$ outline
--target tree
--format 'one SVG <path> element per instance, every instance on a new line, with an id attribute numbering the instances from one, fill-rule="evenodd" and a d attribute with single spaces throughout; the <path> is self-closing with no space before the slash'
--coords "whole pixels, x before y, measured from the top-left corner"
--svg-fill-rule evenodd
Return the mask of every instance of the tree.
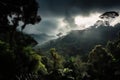
<path id="1" fill-rule="evenodd" d="M 110 12 L 106 12 L 99 16 L 99 17 L 103 19 L 106 18 L 114 18 L 119 16 L 119 13 L 115 11 L 108 11 Z"/>
<path id="2" fill-rule="evenodd" d="M 62 56 L 60 56 L 57 52 L 55 48 L 51 48 L 50 51 L 53 61 L 53 65 L 55 66 L 53 66 L 55 70 L 58 69 L 62 68 L 63 66 L 63 64 L 62 64 L 64 60 L 63 60 Z"/>
<path id="3" fill-rule="evenodd" d="M 110 22 L 115 18 L 119 16 L 119 13 L 115 11 L 108 11 L 110 12 L 106 12 L 99 16 L 104 22 L 104 23 L 106 26 L 110 26 Z M 99 21 L 101 21 L 100 19 Z"/>
<path id="4" fill-rule="evenodd" d="M 104 79 L 108 80 L 112 80 L 113 78 L 112 74 L 113 76 L 113 72 L 111 68 L 112 66 L 113 58 L 111 54 L 107 52 L 109 51 L 106 50 L 106 48 L 104 48 L 100 45 L 98 45 L 96 46 L 95 47 L 89 54 L 89 61 L 88 62 L 92 64 L 92 69 L 91 67 L 92 71 L 90 72 L 89 72 L 91 76 L 92 77 L 93 77 L 99 80 L 106 80 Z"/>
<path id="5" fill-rule="evenodd" d="M 16 60 L 16 55 L 14 53 L 10 48 L 10 45 L 6 43 L 5 42 L 0 40 L 0 50 L 1 48 L 0 53 L 0 80 L 9 80 L 7 79 L 11 80 L 11 79 L 14 75 L 16 72 L 16 63 L 15 58 Z"/>
<path id="6" fill-rule="evenodd" d="M 24 29 L 27 24 L 35 24 L 35 23 L 40 21 L 41 20 L 40 16 L 37 16 L 38 6 L 38 2 L 37 4 L 36 0 L 1 0 L 0 3 L 0 11 L 1 9 L 0 16 L 0 32 L 3 32 L 4 34 L 7 33 L 5 34 L 9 33 L 10 35 L 9 41 L 12 45 L 13 40 L 16 30 L 17 26 L 19 25 L 19 21 L 21 21 L 25 24 L 23 26 L 22 24 L 22 29 Z"/>
<path id="7" fill-rule="evenodd" d="M 114 62 L 111 64 L 113 64 L 112 68 L 114 71 L 114 78 L 115 80 L 119 80 L 120 78 L 120 63 L 119 65 L 120 61 L 120 53 L 119 55 L 120 51 L 120 38 L 116 40 L 112 42 L 113 41 L 109 42 L 111 41 L 108 42 L 106 47 L 108 51 L 112 54 L 114 58 Z"/>
<path id="8" fill-rule="evenodd" d="M 19 26 L 19 22 L 23 22 L 25 24 L 21 25 L 22 30 L 24 29 L 27 24 L 34 24 L 40 21 L 41 20 L 40 16 L 37 15 L 38 7 L 38 2 L 37 4 L 36 0 L 1 0 L 0 3 L 0 49 L 2 49 L 0 53 L 0 79 L 3 80 L 17 80 L 15 79 L 14 79 L 16 75 L 20 74 L 20 75 L 24 73 L 37 73 L 42 71 L 43 69 L 43 72 L 47 71 L 44 65 L 44 64 L 41 63 L 41 56 L 36 53 L 32 50 L 31 45 L 31 43 L 35 43 L 35 41 L 30 37 L 27 36 L 29 35 L 25 35 L 21 32 L 19 32 L 15 29 Z M 29 45 L 30 47 L 28 47 Z"/>

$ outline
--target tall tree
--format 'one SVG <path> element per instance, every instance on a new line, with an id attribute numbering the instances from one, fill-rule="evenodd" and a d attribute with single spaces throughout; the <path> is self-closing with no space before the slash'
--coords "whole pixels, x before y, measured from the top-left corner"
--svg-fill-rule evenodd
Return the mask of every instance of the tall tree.
<path id="1" fill-rule="evenodd" d="M 107 52 L 106 48 L 104 48 L 100 45 L 98 45 L 90 52 L 89 57 L 89 61 L 88 62 L 92 64 L 92 69 L 91 67 L 92 71 L 90 75 L 99 80 L 106 80 L 104 79 L 109 80 L 113 79 L 113 76 L 110 75 L 113 75 L 112 68 L 111 70 L 113 59 L 113 58 L 110 53 Z"/>
<path id="2" fill-rule="evenodd" d="M 25 47 L 30 45 L 33 40 L 34 42 L 34 40 L 18 31 L 16 29 L 19 25 L 19 23 L 20 21 L 24 23 L 25 24 L 21 25 L 21 28 L 24 29 L 27 24 L 35 24 L 35 23 L 40 21 L 41 20 L 40 16 L 37 15 L 38 7 L 38 2 L 37 4 L 36 0 L 0 0 L 0 50 L 1 48 L 0 55 L 0 80 L 17 80 L 12 78 L 15 78 L 15 75 L 20 74 L 23 72 L 25 73 L 29 71 L 34 72 L 39 72 L 37 71 L 41 69 L 45 69 L 44 66 L 41 62 L 39 58 L 40 58 L 40 56 L 34 52 L 35 53 L 33 53 L 32 49 L 28 49 L 28 53 L 25 48 L 24 50 Z M 31 56 L 30 57 L 32 51 L 33 55 Z M 16 41 L 15 42 L 15 43 L 12 42 Z M 30 59 L 31 57 L 31 61 Z M 25 40 L 27 41 L 24 41 Z"/>
<path id="3" fill-rule="evenodd" d="M 55 48 L 51 48 L 50 51 L 53 61 L 53 64 L 54 70 L 59 69 L 60 69 L 64 66 L 63 65 L 62 62 L 63 64 L 63 60 L 62 56 L 60 56 L 57 52 Z"/>
<path id="4" fill-rule="evenodd" d="M 37 16 L 38 6 L 38 2 L 37 4 L 36 0 L 1 0 L 0 3 L 0 32 L 8 33 L 9 31 L 10 36 L 10 40 L 9 40 L 11 43 L 14 36 L 16 29 L 19 24 L 19 21 L 21 21 L 25 24 L 21 26 L 23 30 L 27 24 L 35 24 L 35 23 L 40 21 L 41 20 L 40 16 Z"/>

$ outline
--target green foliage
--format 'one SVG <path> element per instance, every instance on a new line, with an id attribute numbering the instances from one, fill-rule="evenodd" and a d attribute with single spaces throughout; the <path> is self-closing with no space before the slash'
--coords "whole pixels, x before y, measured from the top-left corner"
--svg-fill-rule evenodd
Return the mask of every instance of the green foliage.
<path id="1" fill-rule="evenodd" d="M 83 62 L 82 58 L 81 57 L 83 56 L 76 55 L 78 56 L 73 56 L 65 58 L 64 58 L 59 54 L 55 48 L 51 48 L 50 52 L 51 56 L 47 57 L 46 56 L 42 56 L 34 51 L 31 46 L 26 46 L 26 47 L 21 45 L 18 47 L 16 47 L 16 51 L 13 50 L 15 49 L 10 48 L 10 46 L 9 44 L 5 42 L 0 40 L 0 47 L 2 50 L 1 49 L 0 60 L 1 64 L 0 65 L 0 75 L 3 77 L 0 77 L 0 79 L 5 79 L 5 76 L 7 76 L 13 80 L 17 80 L 12 78 L 15 76 L 16 74 L 19 79 L 20 77 L 29 74 L 31 74 L 32 77 L 31 77 L 33 80 L 33 74 L 37 76 L 36 79 L 40 79 L 38 78 L 45 80 L 47 79 L 52 80 L 114 80 L 119 80 L 120 71 L 119 66 L 120 68 L 119 62 L 120 62 L 118 54 L 120 49 L 120 43 L 119 39 L 117 40 L 113 42 L 108 42 L 106 46 L 107 47 L 104 47 L 100 45 L 96 45 L 94 49 L 89 53 L 88 58 L 88 62 Z M 22 77 L 21 80 L 26 78 Z M 10 75 L 9 75 L 10 73 L 15 73 Z M 18 75 L 20 74 L 24 74 L 24 75 Z M 8 72 L 9 70 L 9 74 Z M 7 77 L 6 79 L 8 79 Z M 2 64 L 3 63 L 5 64 Z"/>
<path id="2" fill-rule="evenodd" d="M 120 51 L 120 36 L 119 39 L 114 41 L 115 42 L 108 42 L 106 47 L 109 52 L 111 53 L 114 58 L 114 62 L 111 64 L 113 64 L 112 67 L 114 74 L 115 79 L 118 80 L 120 79 L 119 75 L 120 77 L 120 68 L 119 70 L 120 64 L 119 65 L 120 61 L 120 53 L 119 55 Z"/>
<path id="3" fill-rule="evenodd" d="M 63 67 L 63 61 L 64 61 L 63 57 L 59 55 L 59 52 L 58 54 L 55 48 L 51 48 L 50 50 L 51 56 L 53 60 L 53 63 L 54 67 L 53 65 L 54 69 L 64 68 Z"/>
<path id="4" fill-rule="evenodd" d="M 52 61 L 49 57 L 43 56 L 42 57 L 41 62 L 44 64 L 47 69 L 47 71 L 50 73 L 53 69 L 53 65 L 54 67 L 53 63 L 53 59 Z"/>
<path id="5" fill-rule="evenodd" d="M 96 45 L 98 46 L 94 46 L 96 47 L 90 52 L 89 57 L 89 62 L 95 63 L 98 62 L 110 62 L 110 59 L 112 62 L 112 57 L 110 53 L 106 52 L 108 51 L 100 45 Z"/>
<path id="6" fill-rule="evenodd" d="M 119 39 L 113 42 L 108 42 L 106 48 L 107 46 L 108 51 L 112 54 L 115 59 L 119 60 L 120 59 L 119 55 L 120 57 L 119 51 L 120 53 L 120 40 Z"/>
<path id="7" fill-rule="evenodd" d="M 108 50 L 112 50 L 114 45 L 110 42 L 108 42 L 107 47 L 109 48 L 104 48 L 100 45 L 95 46 L 95 48 L 90 52 L 89 57 L 89 61 L 87 62 L 91 63 L 91 69 L 88 70 L 88 72 L 91 76 L 92 79 L 96 79 L 101 80 L 105 79 L 108 80 L 112 80 L 115 76 L 114 71 L 115 71 L 114 67 L 116 67 L 113 65 L 117 64 L 113 62 L 115 61 L 113 54 L 110 54 L 112 53 Z"/>
<path id="8" fill-rule="evenodd" d="M 28 47 L 24 47 L 23 50 L 23 54 L 24 52 L 23 56 L 27 59 L 27 62 L 25 63 L 29 64 L 26 66 L 30 69 L 27 70 L 31 73 L 39 73 L 37 72 L 41 73 L 40 72 L 44 74 L 48 73 L 47 72 L 47 70 L 45 66 L 41 61 L 42 56 L 41 56 L 34 51 L 29 45 Z M 26 61 L 26 60 L 25 59 L 25 61 Z"/>

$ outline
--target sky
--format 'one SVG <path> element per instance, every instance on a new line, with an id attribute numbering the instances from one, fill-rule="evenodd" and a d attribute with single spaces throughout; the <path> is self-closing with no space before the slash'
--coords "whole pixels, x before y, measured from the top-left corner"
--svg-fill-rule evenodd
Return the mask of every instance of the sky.
<path id="1" fill-rule="evenodd" d="M 88 28 L 96 23 L 96 21 L 100 19 L 99 16 L 103 13 L 107 11 L 115 11 L 120 12 L 120 0 L 37 0 L 39 4 L 39 8 L 38 15 L 40 15 L 42 19 L 43 20 L 39 23 L 34 25 L 27 25 L 23 32 L 25 32 L 29 34 L 36 34 L 41 36 L 42 34 L 44 35 L 44 39 L 39 37 L 40 41 L 39 39 L 38 42 L 42 43 L 52 39 L 58 38 L 58 36 L 55 36 L 59 33 L 62 33 L 62 35 L 65 35 L 70 32 L 68 31 L 75 30 L 81 30 L 87 28 Z M 110 24 L 113 26 L 120 21 L 120 17 L 118 17 Z"/>

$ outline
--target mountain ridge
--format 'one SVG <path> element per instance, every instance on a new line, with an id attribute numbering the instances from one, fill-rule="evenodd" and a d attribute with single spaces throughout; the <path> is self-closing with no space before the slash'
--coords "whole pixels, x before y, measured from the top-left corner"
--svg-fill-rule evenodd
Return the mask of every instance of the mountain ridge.
<path id="1" fill-rule="evenodd" d="M 97 27 L 91 26 L 92 27 L 87 29 L 81 30 L 74 30 L 69 33 L 65 36 L 60 37 L 60 38 L 49 41 L 42 45 L 37 45 L 36 48 L 40 48 L 41 51 L 45 53 L 48 53 L 49 49 L 52 48 L 56 48 L 59 53 L 66 55 L 71 55 L 73 56 L 79 54 L 83 54 L 87 53 L 96 45 L 101 44 L 99 45 L 104 45 L 109 41 L 114 41 L 112 40 L 117 39 L 119 31 L 120 31 L 120 23 L 116 24 L 114 27 L 110 26 L 103 26 L 103 25 L 96 28 Z"/>

